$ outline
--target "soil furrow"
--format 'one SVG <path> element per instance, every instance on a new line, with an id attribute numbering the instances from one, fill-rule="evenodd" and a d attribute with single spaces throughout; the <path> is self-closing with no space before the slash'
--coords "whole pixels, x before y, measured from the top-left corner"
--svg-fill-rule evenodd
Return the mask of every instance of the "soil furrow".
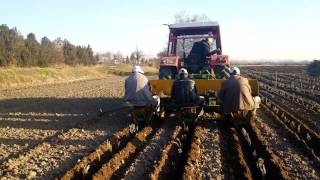
<path id="1" fill-rule="evenodd" d="M 123 176 L 124 177 L 118 176 L 119 180 L 120 178 L 127 179 L 144 179 L 152 169 L 154 165 L 160 158 L 161 151 L 163 150 L 164 146 L 168 143 L 169 139 L 169 138 L 172 134 L 174 129 L 174 122 L 171 120 L 163 122 L 163 124 L 156 134 L 154 136 L 149 142 L 147 146 L 138 154 L 134 161 L 126 171 Z"/>
<path id="2" fill-rule="evenodd" d="M 278 74 L 277 81 L 275 76 L 259 75 L 258 67 L 253 71 L 249 71 L 262 81 L 266 81 L 272 89 L 266 86 L 260 91 L 262 95 L 268 96 L 278 99 L 276 103 L 272 101 L 267 102 L 262 97 L 263 103 L 256 120 L 252 121 L 250 126 L 246 129 L 251 139 L 251 146 L 242 134 L 241 130 L 235 130 L 227 121 L 203 118 L 187 130 L 176 124 L 178 121 L 172 117 L 161 122 L 160 126 L 147 127 L 137 132 L 130 131 L 130 125 L 129 109 L 121 109 L 123 105 L 124 77 L 116 76 L 110 76 L 100 79 L 13 89 L 0 91 L 0 179 L 53 179 L 57 178 L 70 179 L 182 179 L 262 179 L 257 163 L 263 160 L 266 170 L 265 179 L 319 179 L 320 173 L 318 123 L 312 121 L 317 120 L 318 106 L 307 100 L 312 94 L 303 97 L 304 92 L 303 87 L 312 87 L 317 81 L 301 75 L 300 79 L 307 80 L 297 85 L 293 84 L 288 93 L 284 93 L 291 80 L 298 78 L 293 74 L 284 73 Z M 272 71 L 275 67 L 259 67 L 265 72 Z M 282 92 L 273 90 L 275 84 L 282 87 Z M 305 113 L 314 114 L 306 117 Z M 296 97 L 297 92 L 302 95 Z M 303 109 L 304 105 L 310 109 Z"/>
<path id="3" fill-rule="evenodd" d="M 60 175 L 75 164 L 78 159 L 96 147 L 114 132 L 128 125 L 127 109 L 123 113 L 117 114 L 109 113 L 104 116 L 101 121 L 95 121 L 91 119 L 99 113 L 99 109 L 106 110 L 121 106 L 119 99 L 123 94 L 123 77 L 113 76 L 98 80 L 84 81 L 54 85 L 41 86 L 2 91 L 0 102 L 0 122 L 0 140 L 1 164 L 0 175 L 4 178 L 26 178 L 37 177 L 41 179 L 51 179 Z"/>
<path id="4" fill-rule="evenodd" d="M 262 112 L 259 112 L 259 117 L 254 123 L 256 127 L 256 131 L 260 134 L 261 137 L 266 144 L 266 146 L 270 148 L 280 159 L 287 172 L 290 179 L 319 179 L 319 168 L 312 159 L 306 157 L 306 153 L 302 146 L 297 146 L 297 142 L 293 139 L 292 135 L 289 134 L 284 131 L 280 124 L 276 123 Z"/>
<path id="5" fill-rule="evenodd" d="M 156 131 L 150 127 L 146 127 L 136 134 L 134 139 L 128 142 L 128 144 L 111 158 L 108 162 L 104 164 L 98 172 L 93 175 L 92 179 L 110 179 L 114 174 L 122 165 L 126 164 L 130 157 L 137 153 L 144 145 L 148 139 L 148 138 Z"/>
<path id="6" fill-rule="evenodd" d="M 204 179 L 223 179 L 232 175 L 224 173 L 230 173 L 223 170 L 222 163 L 222 155 L 220 143 L 220 132 L 217 126 L 215 121 L 211 120 L 212 121 L 208 121 L 202 122 L 195 128 L 191 146 L 191 148 L 188 154 L 188 158 L 183 177 L 185 179 L 195 179 L 199 178 Z"/>
<path id="7" fill-rule="evenodd" d="M 108 137 L 106 141 L 102 143 L 99 147 L 89 154 L 81 159 L 73 168 L 66 172 L 62 178 L 60 178 L 64 180 L 71 179 L 82 179 L 90 177 L 93 173 L 97 172 L 104 162 L 105 162 L 114 154 L 121 148 L 123 147 L 128 140 L 132 137 L 133 137 L 134 131 L 131 130 L 131 127 L 127 127 L 123 129 L 122 130 L 115 133 L 110 137 Z"/>
<path id="8" fill-rule="evenodd" d="M 157 161 L 153 167 L 152 171 L 150 173 L 146 178 L 151 179 L 165 179 L 172 178 L 174 179 L 179 177 L 179 168 L 178 161 L 184 161 L 181 159 L 183 156 L 183 146 L 185 146 L 185 135 L 181 126 L 176 126 L 174 131 L 170 138 L 170 140 L 161 151 L 160 159 Z"/>

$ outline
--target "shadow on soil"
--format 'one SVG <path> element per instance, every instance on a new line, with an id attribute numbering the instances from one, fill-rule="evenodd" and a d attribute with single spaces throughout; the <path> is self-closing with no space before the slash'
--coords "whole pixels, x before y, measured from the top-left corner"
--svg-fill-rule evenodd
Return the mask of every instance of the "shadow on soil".
<path id="1" fill-rule="evenodd" d="M 44 142 L 51 142 L 51 138 L 59 135 L 59 132 L 63 132 L 71 128 L 80 128 L 89 131 L 94 131 L 99 130 L 109 132 L 125 127 L 130 123 L 129 110 L 125 107 L 121 98 L 27 98 L 23 99 L 8 99 L 0 100 L 0 125 L 1 133 L 0 142 L 6 146 L 14 146 L 19 145 L 23 147 L 19 152 L 12 154 L 5 158 L 0 160 L 0 164 L 10 158 L 15 158 L 20 154 L 26 152 L 34 147 L 38 144 Z M 83 154 L 79 152 L 73 155 L 70 162 L 60 162 L 65 167 L 59 168 L 55 168 L 44 174 L 44 176 L 56 176 L 71 167 Z M 88 139 L 70 139 L 63 141 L 56 142 L 53 144 L 60 145 L 58 144 L 79 145 L 90 144 L 93 140 Z M 24 136 L 27 138 L 15 138 L 14 133 L 20 133 L 31 133 Z M 99 146 L 99 141 L 106 137 L 95 137 L 101 139 L 96 142 L 96 146 Z M 20 129 L 30 129 L 30 131 L 20 131 Z M 15 132 L 8 132 L 9 135 L 6 135 L 7 131 L 12 131 L 13 128 Z M 106 112 L 101 116 L 101 111 Z M 27 147 L 23 145 L 28 144 Z"/>
<path id="2" fill-rule="evenodd" d="M 49 132 L 69 129 L 74 127 L 77 128 L 81 127 L 81 128 L 89 130 L 99 130 L 99 127 L 89 126 L 95 122 L 102 120 L 108 124 L 109 122 L 112 127 L 112 122 L 108 119 L 115 120 L 122 118 L 127 119 L 128 111 L 129 110 L 124 107 L 122 98 L 27 98 L 23 99 L 14 99 L 0 100 L 0 128 L 18 128 L 40 130 Z M 0 139 L 2 143 L 6 144 L 11 142 L 14 144 L 23 144 L 22 140 L 18 140 Z M 101 110 L 106 112 L 104 115 L 99 117 Z"/>

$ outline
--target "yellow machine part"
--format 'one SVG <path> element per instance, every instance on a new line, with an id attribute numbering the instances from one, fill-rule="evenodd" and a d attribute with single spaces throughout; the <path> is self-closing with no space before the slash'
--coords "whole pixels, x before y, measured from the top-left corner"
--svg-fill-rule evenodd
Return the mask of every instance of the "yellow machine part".
<path id="1" fill-rule="evenodd" d="M 207 93 L 206 92 L 214 90 L 215 92 L 219 93 L 222 83 L 225 80 L 215 80 L 197 79 L 199 80 L 194 80 L 196 85 L 197 90 L 199 95 L 204 95 Z M 174 80 L 150 80 L 152 94 L 159 94 L 167 96 L 169 96 L 171 95 L 171 91 L 172 85 Z M 250 79 L 249 81 L 250 87 L 251 85 L 252 95 L 254 96 L 258 96 L 259 94 L 259 85 L 257 80 Z"/>

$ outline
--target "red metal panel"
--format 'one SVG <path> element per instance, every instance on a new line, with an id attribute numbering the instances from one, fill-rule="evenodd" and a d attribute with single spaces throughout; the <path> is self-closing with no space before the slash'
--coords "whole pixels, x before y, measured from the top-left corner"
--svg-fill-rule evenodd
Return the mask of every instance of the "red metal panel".
<path id="1" fill-rule="evenodd" d="M 229 59 L 228 55 L 212 55 L 210 58 L 210 65 L 212 69 L 216 69 L 214 68 L 218 65 L 222 65 L 227 64 L 229 65 Z"/>

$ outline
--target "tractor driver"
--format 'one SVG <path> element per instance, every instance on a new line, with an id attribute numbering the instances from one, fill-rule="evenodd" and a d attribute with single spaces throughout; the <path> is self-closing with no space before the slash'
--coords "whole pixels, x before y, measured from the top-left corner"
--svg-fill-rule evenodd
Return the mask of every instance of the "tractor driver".
<path id="1" fill-rule="evenodd" d="M 255 114 L 255 108 L 259 108 L 260 99 L 258 96 L 254 97 L 251 94 L 251 88 L 248 79 L 240 75 L 240 69 L 236 67 L 230 67 L 231 76 L 227 80 L 223 82 L 221 89 L 218 96 L 219 101 L 222 106 L 223 112 L 226 119 L 230 120 L 233 125 L 238 129 L 241 129 L 241 127 L 249 125 L 250 121 L 254 118 Z"/>
<path id="2" fill-rule="evenodd" d="M 150 90 L 150 87 L 149 82 L 147 78 L 144 74 L 144 72 L 140 66 L 133 66 L 132 73 L 125 81 L 125 93 L 124 100 L 129 103 L 129 105 L 140 107 L 146 106 L 150 106 L 155 107 L 157 111 L 159 111 L 160 99 L 158 96 L 152 96 L 152 94 Z"/>
<path id="3" fill-rule="evenodd" d="M 220 49 L 219 48 L 214 50 L 210 52 L 210 47 L 213 43 L 214 39 L 211 33 L 206 39 L 194 43 L 192 48 L 188 57 L 188 61 L 189 69 L 190 73 L 194 74 L 195 73 L 199 73 L 202 68 L 203 68 L 206 63 L 207 65 L 207 57 L 214 54 L 218 54 L 220 53 Z"/>
<path id="4" fill-rule="evenodd" d="M 195 86 L 195 82 L 192 80 L 188 78 L 188 72 L 185 68 L 181 68 L 179 71 L 179 77 L 178 79 L 174 81 L 172 88 L 171 95 L 171 99 L 174 105 L 181 106 L 197 105 L 198 104 L 201 102 L 201 98 L 197 95 L 197 91 Z"/>

